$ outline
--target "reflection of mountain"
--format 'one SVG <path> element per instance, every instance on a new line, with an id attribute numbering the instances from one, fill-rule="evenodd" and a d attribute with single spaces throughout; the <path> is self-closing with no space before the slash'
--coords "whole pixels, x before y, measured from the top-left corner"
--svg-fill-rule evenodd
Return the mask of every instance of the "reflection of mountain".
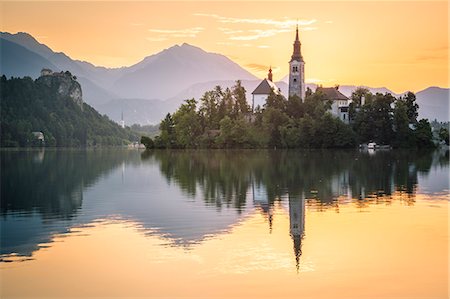
<path id="1" fill-rule="evenodd" d="M 445 173 L 449 163 L 444 153 L 382 152 L 372 155 L 360 152 L 332 151 L 163 151 L 145 152 L 113 150 L 72 151 L 68 150 L 44 152 L 35 151 L 1 152 L 2 171 L 1 182 L 1 254 L 17 253 L 23 255 L 29 255 L 39 248 L 39 244 L 49 243 L 54 234 L 67 232 L 73 227 L 89 224 L 98 219 L 120 218 L 137 223 L 144 233 L 157 234 L 165 238 L 170 245 L 189 246 L 212 236 L 227 232 L 247 215 L 256 209 L 266 215 L 270 226 L 274 204 L 280 204 L 289 209 L 291 235 L 296 259 L 300 258 L 302 241 L 305 230 L 305 207 L 325 209 L 347 203 L 359 206 L 390 200 L 393 193 L 398 191 L 409 194 L 408 201 L 414 203 L 418 176 L 425 177 L 431 170 Z M 449 188 L 445 180 L 441 185 L 432 185 L 439 190 Z"/>
<path id="2" fill-rule="evenodd" d="M 52 233 L 65 232 L 76 220 L 81 212 L 83 197 L 83 190 L 92 185 L 103 175 L 109 172 L 122 162 L 123 157 L 114 154 L 110 151 L 93 151 L 71 150 L 56 151 L 48 150 L 44 151 L 1 151 L 1 223 L 0 228 L 1 236 L 1 254 L 16 252 L 27 255 L 36 250 L 39 243 L 49 242 Z"/>

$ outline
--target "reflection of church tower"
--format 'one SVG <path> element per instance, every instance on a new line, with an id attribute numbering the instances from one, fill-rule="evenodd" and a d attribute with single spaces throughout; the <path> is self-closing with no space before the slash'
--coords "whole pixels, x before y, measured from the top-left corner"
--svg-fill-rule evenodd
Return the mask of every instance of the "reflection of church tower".
<path id="1" fill-rule="evenodd" d="M 289 63 L 290 70 L 289 71 L 289 97 L 295 95 L 299 97 L 303 102 L 305 99 L 305 78 L 304 67 L 305 63 L 302 56 L 301 51 L 301 44 L 299 40 L 298 27 L 297 25 L 296 32 L 296 37 L 295 41 L 293 45 L 293 53 L 291 59 Z"/>
<path id="2" fill-rule="evenodd" d="M 301 195 L 293 196 L 289 195 L 289 208 L 290 230 L 290 234 L 294 244 L 294 251 L 296 262 L 297 272 L 299 269 L 299 261 L 301 254 L 301 242 L 304 235 L 305 223 L 305 199 L 303 194 Z"/>

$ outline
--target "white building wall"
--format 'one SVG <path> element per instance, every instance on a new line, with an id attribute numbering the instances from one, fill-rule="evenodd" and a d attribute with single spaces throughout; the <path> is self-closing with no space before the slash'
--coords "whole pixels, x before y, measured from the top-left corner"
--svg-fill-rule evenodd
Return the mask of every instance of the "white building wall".
<path id="1" fill-rule="evenodd" d="M 255 108 L 259 105 L 262 109 L 264 105 L 265 104 L 267 99 L 269 95 L 267 94 L 255 94 L 257 95 L 253 95 L 253 102 L 254 104 L 253 109 L 257 109 Z M 252 106 L 252 103 L 250 103 L 250 106 Z"/>

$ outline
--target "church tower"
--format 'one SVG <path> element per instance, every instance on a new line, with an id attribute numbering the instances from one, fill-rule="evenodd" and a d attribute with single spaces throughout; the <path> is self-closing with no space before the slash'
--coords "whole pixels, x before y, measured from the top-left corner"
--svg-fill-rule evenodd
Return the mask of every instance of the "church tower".
<path id="1" fill-rule="evenodd" d="M 291 59 L 289 63 L 290 68 L 289 73 L 289 96 L 297 95 L 303 102 L 305 98 L 305 80 L 304 67 L 305 63 L 301 54 L 301 44 L 299 40 L 298 27 L 297 24 L 296 33 L 296 37 L 295 41 L 293 45 L 293 53 Z"/>

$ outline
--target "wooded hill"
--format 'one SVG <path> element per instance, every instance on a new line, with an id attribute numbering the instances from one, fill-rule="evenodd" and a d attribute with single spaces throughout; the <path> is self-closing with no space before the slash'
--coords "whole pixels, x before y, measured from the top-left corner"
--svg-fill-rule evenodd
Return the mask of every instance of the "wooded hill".
<path id="1" fill-rule="evenodd" d="M 74 77 L 68 72 L 64 73 L 59 73 L 55 76 L 45 76 L 34 80 L 29 77 L 8 79 L 4 76 L 0 77 L 1 111 L 1 147 L 23 147 L 37 145 L 41 145 L 41 141 L 37 139 L 33 132 L 43 132 L 45 140 L 44 146 L 70 147 L 89 146 L 122 145 L 137 140 L 138 136 L 130 130 L 122 128 L 106 116 L 102 116 L 93 108 L 81 100 L 81 87 Z"/>

